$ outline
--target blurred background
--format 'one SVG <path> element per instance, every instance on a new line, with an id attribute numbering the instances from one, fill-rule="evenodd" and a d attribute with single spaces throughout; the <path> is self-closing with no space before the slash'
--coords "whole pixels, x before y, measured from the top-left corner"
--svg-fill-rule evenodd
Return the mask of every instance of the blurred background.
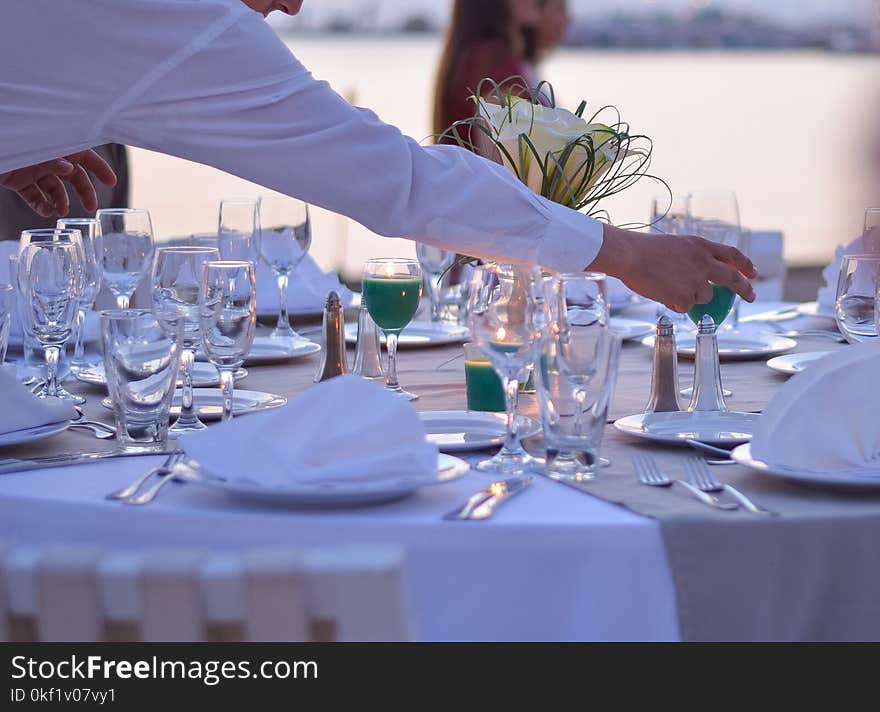
<path id="1" fill-rule="evenodd" d="M 880 202 L 878 137 L 880 133 L 880 37 L 874 0 L 571 0 L 571 24 L 565 45 L 541 62 L 540 74 L 556 87 L 558 104 L 574 110 L 583 98 L 596 108 L 613 103 L 635 132 L 649 135 L 655 142 L 653 172 L 666 180 L 677 194 L 697 190 L 734 189 L 739 195 L 743 224 L 755 230 L 785 231 L 785 257 L 807 292 L 818 279 L 817 266 L 829 263 L 835 246 L 861 233 L 864 208 Z M 414 138 L 430 143 L 434 80 L 450 3 L 433 0 L 307 0 L 299 18 L 272 17 L 273 27 L 305 65 L 356 104 L 370 108 Z M 210 168 L 136 149 L 131 150 L 132 205 L 151 209 L 158 238 L 215 230 L 219 200 L 226 197 L 259 195 L 264 189 Z M 378 237 L 340 217 L 319 211 L 314 219 L 313 255 L 323 268 L 338 270 L 345 279 L 358 279 L 365 258 L 415 254 L 412 242 Z M 646 184 L 623 195 L 610 204 L 615 224 L 647 221 L 654 187 Z"/>

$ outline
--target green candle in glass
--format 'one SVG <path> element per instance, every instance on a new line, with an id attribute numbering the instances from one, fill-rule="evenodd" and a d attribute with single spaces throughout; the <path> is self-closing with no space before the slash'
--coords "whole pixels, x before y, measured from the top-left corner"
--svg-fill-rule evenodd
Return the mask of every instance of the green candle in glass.
<path id="1" fill-rule="evenodd" d="M 705 315 L 711 316 L 717 327 L 721 325 L 728 316 L 735 302 L 736 294 L 728 288 L 712 284 L 713 294 L 712 300 L 708 303 L 695 305 L 688 313 L 691 320 L 698 325 Z"/>
<path id="2" fill-rule="evenodd" d="M 412 319 L 418 308 L 422 290 L 423 278 L 421 268 L 417 260 L 393 258 L 382 258 L 368 261 L 364 267 L 362 286 L 364 301 L 372 319 L 385 334 L 388 353 L 388 367 L 386 373 L 386 388 L 410 400 L 416 400 L 418 396 L 403 390 L 399 384 L 397 373 L 396 356 L 399 334 Z"/>
<path id="3" fill-rule="evenodd" d="M 467 404 L 468 409 L 473 411 L 494 412 L 504 412 L 506 408 L 505 392 L 500 378 L 494 367 L 476 346 L 472 344 L 466 344 L 464 348 L 465 354 L 465 369 Z"/>

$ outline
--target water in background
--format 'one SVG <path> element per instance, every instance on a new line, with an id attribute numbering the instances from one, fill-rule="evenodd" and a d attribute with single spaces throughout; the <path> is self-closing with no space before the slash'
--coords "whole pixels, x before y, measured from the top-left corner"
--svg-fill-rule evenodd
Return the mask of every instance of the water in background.
<path id="1" fill-rule="evenodd" d="M 743 222 L 756 229 L 783 229 L 786 234 L 786 256 L 791 264 L 827 263 L 835 245 L 859 233 L 864 206 L 880 203 L 878 176 L 880 133 L 877 108 L 880 100 L 880 58 L 805 52 L 764 53 L 648 53 L 565 50 L 546 63 L 543 74 L 555 85 L 559 104 L 574 109 L 583 97 L 595 106 L 615 103 L 635 133 L 646 133 L 656 142 L 653 172 L 667 180 L 675 191 L 733 188 L 739 192 Z M 288 43 L 314 74 L 418 139 L 430 133 L 430 106 L 439 42 L 438 38 L 295 38 Z M 216 229 L 217 208 L 222 197 L 260 194 L 261 188 L 211 168 L 140 150 L 133 150 L 133 205 L 150 209 L 160 238 Z M 414 256 L 413 243 L 379 237 L 340 217 L 316 211 L 312 252 L 321 265 L 357 278 L 364 260 L 376 256 Z M 611 202 L 615 223 L 647 219 L 652 186 L 644 185 Z"/>

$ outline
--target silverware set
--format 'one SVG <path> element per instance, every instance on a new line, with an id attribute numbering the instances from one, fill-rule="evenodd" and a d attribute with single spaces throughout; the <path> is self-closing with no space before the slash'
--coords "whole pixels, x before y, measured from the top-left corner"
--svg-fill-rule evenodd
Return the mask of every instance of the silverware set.
<path id="1" fill-rule="evenodd" d="M 489 486 L 473 495 L 461 506 L 446 514 L 443 518 L 450 521 L 482 521 L 491 518 L 500 506 L 506 501 L 527 489 L 534 481 L 533 476 L 525 475 L 519 477 L 493 482 Z"/>
<path id="2" fill-rule="evenodd" d="M 175 451 L 169 455 L 165 462 L 160 466 L 153 468 L 126 487 L 106 495 L 106 499 L 113 501 L 120 501 L 127 505 L 142 506 L 151 503 L 160 492 L 174 477 L 174 467 L 185 458 L 185 454 L 181 451 Z M 148 488 L 141 491 L 148 481 L 154 477 L 158 477 L 157 481 Z"/>

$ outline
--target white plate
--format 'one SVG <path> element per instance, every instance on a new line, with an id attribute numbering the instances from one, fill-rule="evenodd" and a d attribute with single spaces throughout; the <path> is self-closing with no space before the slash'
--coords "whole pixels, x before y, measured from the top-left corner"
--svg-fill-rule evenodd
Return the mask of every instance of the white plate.
<path id="1" fill-rule="evenodd" d="M 294 483 L 282 489 L 261 487 L 257 485 L 231 484 L 213 477 L 208 473 L 193 471 L 188 475 L 185 467 L 179 470 L 181 478 L 198 485 L 222 491 L 234 497 L 253 503 L 302 508 L 328 508 L 361 506 L 379 504 L 403 498 L 413 493 L 419 488 L 443 484 L 462 478 L 471 468 L 466 462 L 446 454 L 438 454 L 438 473 L 428 477 L 406 477 L 375 481 L 361 482 Z"/>
<path id="2" fill-rule="evenodd" d="M 445 322 L 414 321 L 405 327 L 398 340 L 399 347 L 406 348 L 418 348 L 458 344 L 463 343 L 470 338 L 470 333 L 467 327 L 452 324 Z M 345 325 L 345 334 L 347 343 L 356 345 L 357 337 L 357 323 L 350 323 Z M 380 337 L 384 343 L 384 334 Z"/>
<path id="3" fill-rule="evenodd" d="M 428 439 L 444 452 L 465 452 L 497 447 L 501 445 L 506 432 L 506 418 L 505 414 L 470 411 L 441 411 L 437 412 L 423 412 L 418 415 L 426 428 Z M 521 416 L 517 420 L 517 431 L 522 439 L 531 437 L 541 432 L 541 427 L 532 419 Z"/>
<path id="4" fill-rule="evenodd" d="M 193 367 L 193 383 L 195 387 L 212 387 L 220 384 L 219 374 L 216 367 L 208 363 L 197 362 Z M 106 372 L 103 364 L 99 364 L 93 367 L 80 372 L 76 374 L 76 379 L 87 384 L 99 386 L 106 386 Z M 244 369 L 239 369 L 235 375 L 236 382 L 246 377 L 249 373 Z M 182 380 L 178 379 L 178 387 L 182 386 Z"/>
<path id="5" fill-rule="evenodd" d="M 669 413 L 639 414 L 623 418 L 614 423 L 614 427 L 627 434 L 656 442 L 671 444 L 685 444 L 684 440 L 695 440 L 709 445 L 726 446 L 750 442 L 758 414 L 731 412 L 724 413 L 718 412 L 673 412 Z"/>
<path id="6" fill-rule="evenodd" d="M 737 463 L 768 476 L 779 478 L 792 482 L 824 487 L 839 488 L 873 489 L 880 488 L 880 470 L 867 470 L 842 473 L 798 470 L 780 465 L 772 465 L 753 458 L 749 444 L 745 444 L 733 450 L 732 457 Z"/>
<path id="7" fill-rule="evenodd" d="M 767 366 L 774 371 L 787 375 L 793 375 L 799 373 L 827 355 L 833 352 L 803 352 L 776 357 L 767 361 Z"/>
<path id="8" fill-rule="evenodd" d="M 233 396 L 233 415 L 238 416 L 283 407 L 287 402 L 287 398 L 280 396 L 263 392 L 243 390 L 235 390 Z M 194 401 L 199 419 L 206 421 L 222 419 L 222 393 L 218 388 L 202 389 L 197 388 L 193 390 Z M 172 402 L 171 417 L 175 418 L 180 414 L 181 392 L 177 389 Z M 105 398 L 102 402 L 103 408 L 112 409 L 112 404 L 109 398 Z"/>
<path id="9" fill-rule="evenodd" d="M 609 324 L 609 328 L 610 332 L 618 336 L 624 340 L 634 340 L 639 339 L 651 334 L 655 331 L 655 325 L 648 322 L 621 317 L 612 317 Z"/>
<path id="10" fill-rule="evenodd" d="M 820 308 L 818 302 L 809 302 L 800 305 L 798 308 L 798 313 L 803 316 L 808 316 L 818 318 L 831 320 L 836 322 L 836 314 L 833 306 L 825 306 Z"/>
<path id="11" fill-rule="evenodd" d="M 43 439 L 67 430 L 70 421 L 63 421 L 58 423 L 54 423 L 36 427 L 11 432 L 0 435 L 0 446 L 5 446 L 21 444 Z"/>
<path id="12" fill-rule="evenodd" d="M 320 352 L 322 348 L 319 344 L 303 339 L 277 339 L 267 336 L 258 336 L 254 340 L 251 350 L 245 361 L 245 365 L 262 365 L 306 357 Z M 195 357 L 201 361 L 207 361 L 207 356 L 200 351 Z"/>
<path id="13" fill-rule="evenodd" d="M 724 361 L 736 361 L 760 359 L 782 354 L 792 350 L 797 346 L 797 341 L 788 338 L 766 334 L 757 333 L 741 334 L 731 334 L 721 331 L 718 335 L 719 358 Z M 694 358 L 696 349 L 696 334 L 689 333 L 676 336 L 677 355 L 689 358 Z M 653 348 L 655 336 L 648 336 L 640 342 L 644 345 Z"/>

